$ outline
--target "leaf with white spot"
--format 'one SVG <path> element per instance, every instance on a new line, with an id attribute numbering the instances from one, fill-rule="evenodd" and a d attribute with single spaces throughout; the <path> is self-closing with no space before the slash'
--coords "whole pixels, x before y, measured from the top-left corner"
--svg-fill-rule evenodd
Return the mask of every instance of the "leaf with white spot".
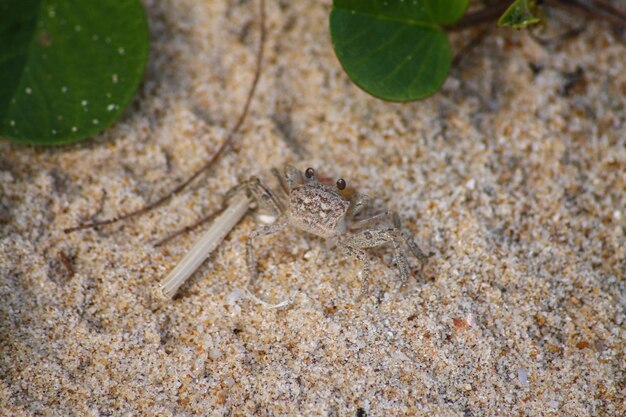
<path id="1" fill-rule="evenodd" d="M 0 0 L 0 135 L 16 142 L 35 144 L 60 144 L 81 140 L 100 132 L 115 121 L 131 101 L 143 75 L 148 54 L 148 27 L 144 9 L 139 0 Z"/>

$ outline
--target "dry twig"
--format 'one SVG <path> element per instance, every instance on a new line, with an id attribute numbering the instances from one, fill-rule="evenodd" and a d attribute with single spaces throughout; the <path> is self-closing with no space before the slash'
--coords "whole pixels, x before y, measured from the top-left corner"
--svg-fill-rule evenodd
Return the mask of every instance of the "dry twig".
<path id="1" fill-rule="evenodd" d="M 242 111 L 238 119 L 224 141 L 213 156 L 201 167 L 175 188 L 157 200 L 137 210 L 126 213 L 109 219 L 85 223 L 77 226 L 64 229 L 64 233 L 70 233 L 75 231 L 103 226 L 115 223 L 144 214 L 160 206 L 177 194 L 184 190 L 188 185 L 202 174 L 209 171 L 223 154 L 231 148 L 235 137 L 245 120 L 249 110 L 250 105 L 258 84 L 261 74 L 266 35 L 265 0 L 260 0 L 260 37 L 257 56 L 255 74 L 246 100 Z"/>

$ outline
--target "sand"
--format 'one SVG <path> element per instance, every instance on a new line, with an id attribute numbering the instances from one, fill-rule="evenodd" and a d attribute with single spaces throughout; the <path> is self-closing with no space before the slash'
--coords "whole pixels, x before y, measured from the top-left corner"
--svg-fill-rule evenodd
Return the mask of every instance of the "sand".
<path id="1" fill-rule="evenodd" d="M 178 1 L 147 1 L 152 45 L 147 74 L 135 101 L 116 124 L 90 141 L 56 148 L 36 148 L 0 142 L 0 416 L 123 416 L 283 415 L 392 416 L 625 416 L 626 369 L 626 48 L 624 37 L 603 22 L 586 22 L 568 13 L 552 14 L 547 32 L 530 36 L 526 31 L 495 31 L 460 61 L 439 93 L 424 101 L 408 104 L 387 103 L 368 96 L 351 83 L 334 57 L 327 26 L 330 2 L 268 2 L 268 35 L 265 65 L 257 93 L 234 150 L 183 193 L 159 209 L 129 222 L 65 235 L 63 229 L 85 221 L 113 216 L 157 198 L 212 156 L 237 118 L 253 76 L 258 34 L 258 2 Z M 369 299 L 358 301 L 361 265 L 316 238 L 291 230 L 258 243 L 260 276 L 252 290 L 266 300 L 278 302 L 293 294 L 293 303 L 284 309 L 268 309 L 246 298 L 245 239 L 257 223 L 248 215 L 171 301 L 156 301 L 150 289 L 172 269 L 203 231 L 197 230 L 156 249 L 152 244 L 171 231 L 220 206 L 223 194 L 241 179 L 287 164 L 316 167 L 323 176 L 347 179 L 349 186 L 375 197 L 375 206 L 398 211 L 422 248 L 433 255 L 421 272 L 413 259 L 414 272 L 402 292 L 393 292 L 398 280 L 390 248 L 371 250 L 372 276 Z M 476 32 L 472 30 L 451 36 L 457 50 Z M 564 39 L 558 36 L 578 26 L 585 29 Z"/>

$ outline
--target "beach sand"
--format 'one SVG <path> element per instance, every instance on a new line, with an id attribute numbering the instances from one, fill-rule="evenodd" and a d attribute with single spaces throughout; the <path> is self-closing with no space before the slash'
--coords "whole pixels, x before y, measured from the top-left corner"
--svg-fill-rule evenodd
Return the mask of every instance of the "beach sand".
<path id="1" fill-rule="evenodd" d="M 114 216 L 152 201 L 180 182 L 217 150 L 240 113 L 254 73 L 260 19 L 257 1 L 146 1 L 151 31 L 151 54 L 145 79 L 133 103 L 117 123 L 90 141 L 62 147 L 38 148 L 0 142 L 0 416 L 144 416 L 283 415 L 392 416 L 626 416 L 626 41 L 608 25 L 563 12 L 551 13 L 546 33 L 495 29 L 454 67 L 442 90 L 426 100 L 407 104 L 387 103 L 365 94 L 349 80 L 335 57 L 328 33 L 329 2 L 267 2 L 268 39 L 262 76 L 247 119 L 233 148 L 211 171 L 165 205 L 139 218 L 105 227 L 66 234 L 62 230 L 82 222 Z M 400 293 L 391 248 L 371 249 L 372 273 L 369 298 L 359 301 L 361 265 L 318 239 L 292 229 L 258 243 L 260 275 L 252 290 L 273 303 L 294 295 L 288 308 L 268 309 L 246 298 L 245 242 L 256 221 L 248 215 L 170 302 L 154 299 L 151 288 L 172 269 L 206 227 L 154 248 L 154 241 L 220 206 L 224 193 L 242 179 L 288 164 L 316 167 L 322 176 L 347 179 L 349 186 L 374 197 L 375 207 L 396 210 L 430 258 L 422 271 L 412 259 L 413 274 Z M 452 46 L 458 51 L 479 29 L 451 34 Z M 568 37 L 559 36 L 581 26 L 585 29 Z"/>

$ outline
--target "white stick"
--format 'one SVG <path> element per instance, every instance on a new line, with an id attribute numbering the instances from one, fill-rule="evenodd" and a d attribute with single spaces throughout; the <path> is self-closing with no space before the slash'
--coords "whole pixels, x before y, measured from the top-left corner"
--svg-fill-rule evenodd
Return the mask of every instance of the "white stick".
<path id="1" fill-rule="evenodd" d="M 233 197 L 230 204 L 214 221 L 211 226 L 207 231 L 194 245 L 175 268 L 163 279 L 154 288 L 155 293 L 161 298 L 168 299 L 172 298 L 180 286 L 192 275 L 208 256 L 221 242 L 224 238 L 248 211 L 251 200 L 247 197 L 245 192 L 243 191 Z"/>

